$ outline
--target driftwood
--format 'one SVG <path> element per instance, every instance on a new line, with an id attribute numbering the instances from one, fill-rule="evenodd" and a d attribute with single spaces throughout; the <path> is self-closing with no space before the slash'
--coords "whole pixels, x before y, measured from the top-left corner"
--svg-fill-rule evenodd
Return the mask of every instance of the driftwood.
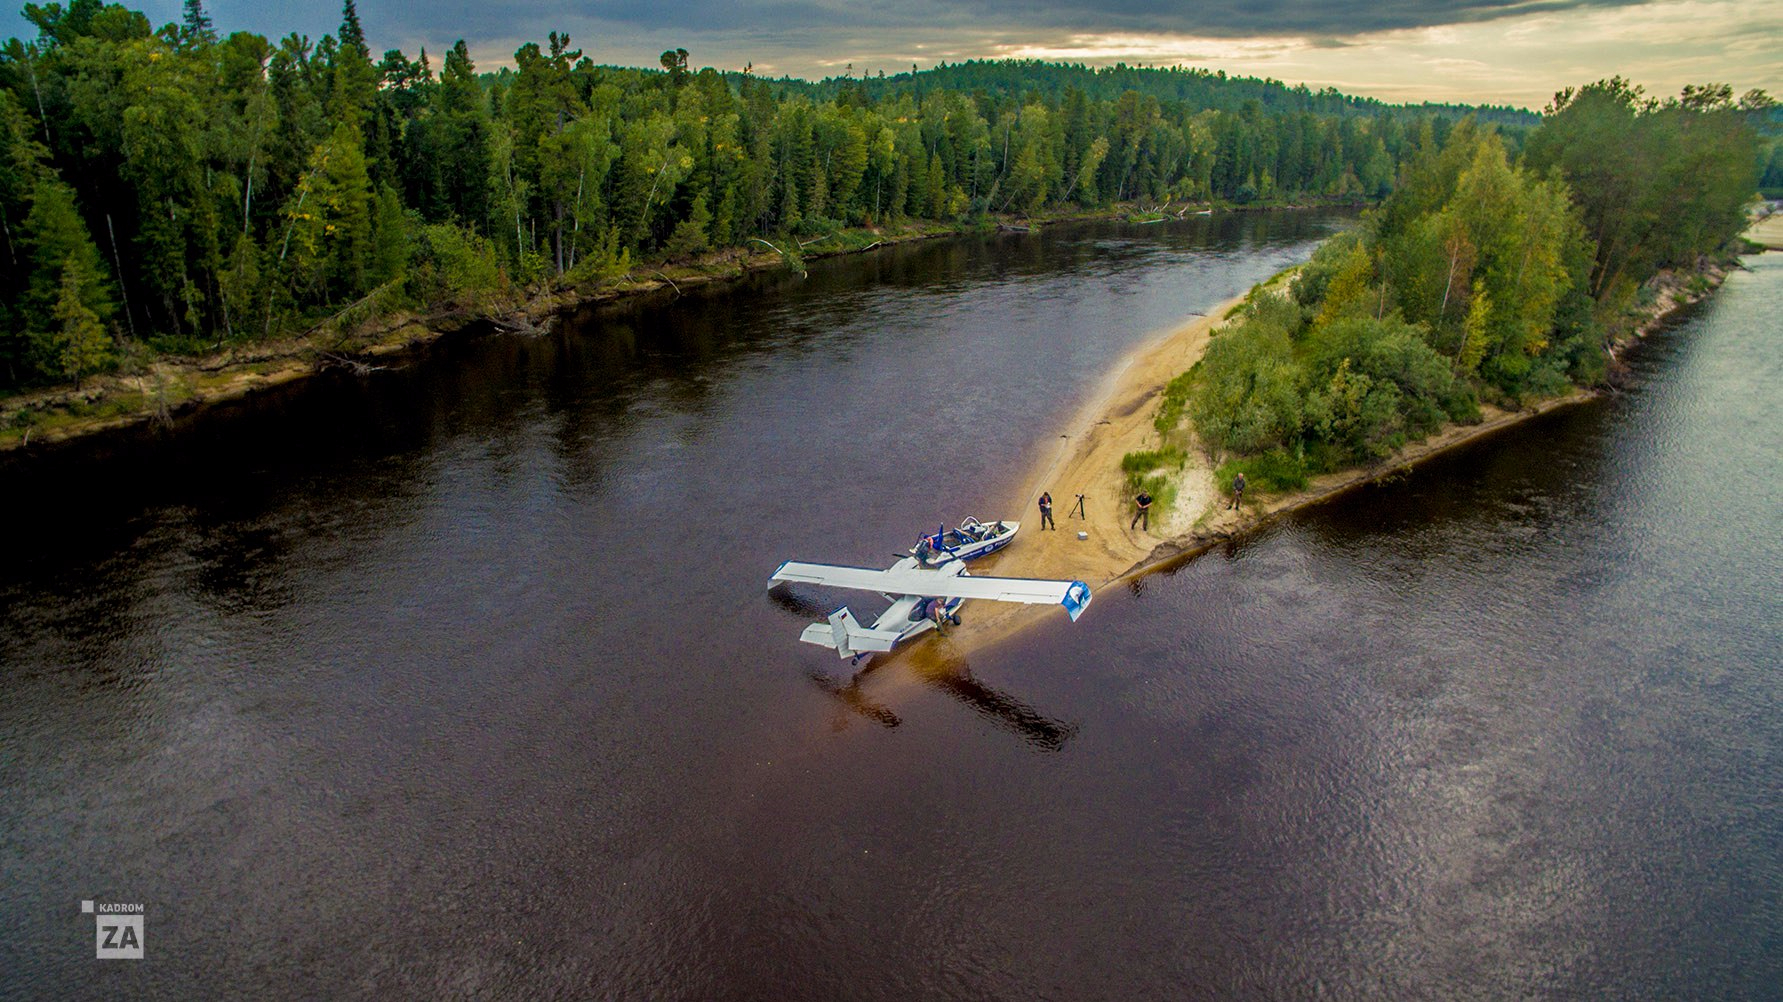
<path id="1" fill-rule="evenodd" d="M 490 323 L 498 330 L 507 334 L 537 337 L 546 335 L 550 330 L 551 322 L 548 318 L 543 325 L 534 323 L 522 314 L 514 314 L 504 318 L 491 318 Z"/>
<path id="2" fill-rule="evenodd" d="M 364 376 L 379 371 L 386 370 L 385 366 L 371 364 L 359 359 L 324 351 L 320 353 L 318 368 L 326 368 L 330 365 L 344 369 L 357 376 Z"/>
<path id="3" fill-rule="evenodd" d="M 759 238 L 750 238 L 754 242 L 761 243 L 767 246 L 781 256 L 783 262 L 788 264 L 788 266 L 797 268 L 801 277 L 808 277 L 808 272 L 804 269 L 802 265 L 796 264 L 789 257 L 786 252 L 767 240 Z"/>

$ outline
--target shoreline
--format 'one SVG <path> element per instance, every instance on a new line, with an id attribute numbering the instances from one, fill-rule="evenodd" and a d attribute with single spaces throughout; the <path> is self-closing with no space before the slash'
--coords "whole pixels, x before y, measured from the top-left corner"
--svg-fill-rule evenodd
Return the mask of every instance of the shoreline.
<path id="1" fill-rule="evenodd" d="M 323 320 L 302 336 L 231 346 L 204 356 L 158 357 L 140 374 L 95 376 L 86 390 L 63 386 L 0 398 L 0 455 L 23 452 L 35 445 L 63 445 L 116 430 L 157 423 L 244 398 L 262 390 L 300 381 L 337 367 L 368 374 L 385 362 L 399 363 L 416 358 L 441 341 L 473 331 L 543 335 L 550 330 L 559 314 L 652 294 L 666 288 L 699 287 L 740 280 L 756 273 L 788 266 L 779 252 L 733 248 L 693 264 L 654 269 L 645 279 L 623 279 L 591 292 L 559 289 L 517 299 L 505 299 L 486 309 L 449 308 L 426 314 L 402 310 L 362 325 L 340 325 L 335 336 L 320 334 L 338 318 Z M 862 252 L 880 246 L 953 235 L 957 232 L 914 231 L 886 236 L 867 247 L 806 255 L 812 258 Z M 46 427 L 34 421 L 21 426 L 15 419 L 28 411 L 51 417 Z"/>
<path id="2" fill-rule="evenodd" d="M 34 446 L 63 446 L 112 431 L 162 423 L 339 368 L 363 374 L 417 358 L 443 340 L 486 332 L 540 336 L 549 333 L 560 314 L 617 303 L 670 289 L 675 292 L 739 281 L 757 273 L 779 269 L 804 270 L 779 249 L 728 248 L 691 262 L 638 267 L 641 277 L 625 276 L 593 290 L 558 289 L 498 300 L 488 308 L 448 307 L 428 313 L 400 310 L 360 324 L 338 323 L 340 314 L 319 322 L 302 335 L 230 346 L 204 356 L 164 356 L 150 362 L 141 374 L 93 376 L 85 390 L 62 386 L 0 398 L 0 457 L 25 453 Z M 792 248 L 804 260 L 865 253 L 880 247 L 967 234 L 969 229 L 915 226 L 895 231 L 848 231 L 843 237 L 872 240 L 863 246 L 807 249 L 818 241 Z M 1126 218 L 1128 211 L 1050 218 L 1047 223 Z M 50 419 L 20 423 L 17 419 L 29 411 Z"/>
<path id="3" fill-rule="evenodd" d="M 1181 565 L 1214 548 L 1242 538 L 1282 518 L 1368 484 L 1406 473 L 1421 463 L 1553 411 L 1602 398 L 1609 388 L 1582 388 L 1514 410 L 1484 405 L 1479 423 L 1450 425 L 1373 463 L 1317 476 L 1303 490 L 1276 496 L 1248 498 L 1238 511 L 1224 509 L 1208 456 L 1196 449 L 1178 475 L 1177 506 L 1159 517 L 1152 533 L 1130 528 L 1131 509 L 1120 464 L 1125 453 L 1158 445 L 1151 421 L 1164 386 L 1200 358 L 1212 335 L 1243 296 L 1223 302 L 1205 317 L 1186 322 L 1127 354 L 1072 420 L 1052 458 L 1038 461 L 1023 480 L 1023 492 L 1000 517 L 1022 520 L 1023 543 L 986 558 L 975 574 L 1082 580 L 1098 591 Z M 917 645 L 918 664 L 964 658 L 1048 620 L 1053 610 L 1027 606 L 981 606 L 968 621 L 955 628 L 940 642 Z M 1681 308 L 1699 302 L 1718 288 L 1731 268 L 1714 267 L 1663 280 L 1651 314 L 1608 346 L 1613 365 L 1627 348 L 1659 329 Z M 1081 488 L 1062 482 L 1072 476 L 1090 480 L 1105 500 L 1082 519 L 1066 516 Z M 1058 532 L 1040 532 L 1036 500 L 1042 489 L 1053 492 Z M 1705 277 L 1707 285 L 1691 289 L 1690 278 Z"/>
<path id="4" fill-rule="evenodd" d="M 1743 235 L 1745 239 L 1773 251 L 1783 251 L 1783 211 L 1768 214 L 1756 220 Z"/>
<path id="5" fill-rule="evenodd" d="M 992 218 L 979 228 L 917 223 L 838 232 L 785 248 L 729 247 L 691 262 L 640 264 L 632 274 L 590 291 L 563 289 L 499 300 L 489 308 L 443 308 L 432 312 L 398 311 L 358 324 L 340 321 L 342 314 L 320 321 L 302 335 L 231 346 L 204 356 L 163 356 L 149 362 L 142 373 L 95 376 L 83 390 L 60 386 L 0 397 L 0 456 L 27 455 L 33 446 L 64 446 L 95 435 L 146 425 L 170 423 L 173 419 L 338 368 L 362 373 L 417 357 L 442 340 L 479 330 L 536 335 L 548 333 L 560 313 L 598 307 L 671 289 L 678 296 L 688 289 L 722 285 L 781 268 L 803 273 L 803 261 L 862 254 L 882 247 L 978 233 L 1027 232 L 1066 223 L 1121 220 L 1159 222 L 1203 209 L 1212 212 L 1292 211 L 1324 206 L 1316 203 L 1279 206 L 1222 206 L 1197 203 L 1176 209 L 1124 204 L 1099 211 L 1032 217 Z"/>

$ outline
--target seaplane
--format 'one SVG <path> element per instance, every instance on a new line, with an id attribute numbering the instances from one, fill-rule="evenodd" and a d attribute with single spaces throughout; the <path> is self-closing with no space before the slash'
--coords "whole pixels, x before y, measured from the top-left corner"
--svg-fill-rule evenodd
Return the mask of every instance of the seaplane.
<path id="1" fill-rule="evenodd" d="M 933 568 L 923 566 L 921 557 L 910 556 L 883 570 L 848 566 L 788 561 L 781 564 L 770 577 L 772 581 L 876 592 L 893 603 L 869 627 L 861 624 L 846 605 L 829 614 L 827 621 L 809 625 L 801 634 L 800 641 L 834 649 L 840 658 L 856 663 L 873 652 L 886 652 L 928 630 L 940 630 L 944 622 L 960 623 L 959 608 L 967 599 L 984 599 L 1034 604 L 1060 604 L 1074 622 L 1091 603 L 1091 588 L 1080 581 L 969 576 L 964 561 L 955 559 Z"/>

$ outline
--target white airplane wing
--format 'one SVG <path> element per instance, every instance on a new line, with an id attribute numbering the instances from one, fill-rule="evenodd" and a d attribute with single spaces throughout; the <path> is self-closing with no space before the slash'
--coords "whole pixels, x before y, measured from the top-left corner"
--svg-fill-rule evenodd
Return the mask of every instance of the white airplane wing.
<path id="1" fill-rule="evenodd" d="M 787 561 L 775 571 L 770 580 L 795 582 L 908 596 L 984 599 L 1035 604 L 1061 604 L 1074 622 L 1091 602 L 1091 589 L 1081 581 L 984 577 L 968 576 L 957 570 L 957 563 L 938 570 L 899 566 L 886 570 Z"/>
<path id="2" fill-rule="evenodd" d="M 1062 604 L 1074 622 L 1091 600 L 1090 588 L 1082 582 L 1075 581 L 964 576 L 940 578 L 933 589 L 921 593 L 927 596 L 973 599 L 985 599 L 1033 604 Z"/>
<path id="3" fill-rule="evenodd" d="M 887 570 L 787 561 L 772 574 L 770 580 L 810 584 L 891 594 L 929 594 L 903 590 L 888 585 L 888 581 L 896 581 L 904 575 L 900 569 Z M 917 571 L 929 577 L 939 578 L 940 574 L 935 571 Z"/>

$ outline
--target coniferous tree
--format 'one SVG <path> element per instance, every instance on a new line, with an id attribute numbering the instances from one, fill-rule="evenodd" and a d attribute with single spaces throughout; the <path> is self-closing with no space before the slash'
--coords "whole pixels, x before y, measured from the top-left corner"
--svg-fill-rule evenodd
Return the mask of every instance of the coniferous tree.
<path id="1" fill-rule="evenodd" d="M 354 0 L 344 0 L 341 28 L 330 66 L 331 91 L 327 110 L 332 121 L 363 130 L 373 115 L 377 95 L 378 79 Z"/>
<path id="2" fill-rule="evenodd" d="M 240 31 L 220 40 L 203 0 L 184 0 L 181 20 L 156 32 L 141 14 L 102 0 L 28 6 L 38 37 L 0 47 L 0 383 L 12 387 L 59 371 L 36 340 L 52 331 L 69 253 L 82 257 L 81 300 L 121 337 L 134 329 L 166 350 L 313 324 L 316 317 L 409 270 L 473 277 L 480 291 L 621 274 L 634 258 L 813 237 L 835 228 L 1132 203 L 1170 208 L 1188 200 L 1387 199 L 1357 257 L 1312 284 L 1337 296 L 1303 300 L 1315 321 L 1399 318 L 1471 380 L 1509 396 L 1602 370 L 1597 332 L 1657 267 L 1688 264 L 1742 226 L 1741 203 L 1776 158 L 1753 132 L 1776 118 L 1768 97 L 1705 84 L 1661 103 L 1622 81 L 1603 81 L 1559 97 L 1546 124 L 1511 109 L 1404 107 L 1197 71 L 971 62 L 919 73 L 806 82 L 693 69 L 685 49 L 668 49 L 660 69 L 597 66 L 557 32 L 516 52 L 516 68 L 479 75 L 462 40 L 446 56 L 437 81 L 427 58 L 390 50 L 375 64 L 354 1 L 346 0 L 336 36 L 268 40 Z M 1386 386 L 1359 364 L 1307 383 L 1343 391 L 1331 399 L 1378 406 Z M 438 291 L 419 280 L 404 293 L 425 304 Z M 486 260 L 506 273 L 490 282 Z"/>
<path id="3" fill-rule="evenodd" d="M 113 307 L 109 291 L 99 276 L 104 273 L 100 255 L 76 207 L 73 190 L 56 178 L 45 177 L 38 181 L 23 229 L 24 243 L 28 247 L 31 264 L 30 278 L 21 309 L 29 328 L 43 333 L 55 329 L 54 309 L 64 283 L 64 273 L 73 261 L 81 279 L 77 287 L 84 301 L 102 320 L 110 317 Z"/>
<path id="4" fill-rule="evenodd" d="M 203 0 L 183 0 L 182 39 L 183 44 L 196 46 L 215 45 L 217 39 L 212 20 L 204 7 Z"/>
<path id="5" fill-rule="evenodd" d="M 486 97 L 479 83 L 464 40 L 460 39 L 447 54 L 437 90 L 440 169 L 443 201 L 448 212 L 463 223 L 481 226 L 489 217 L 491 208 L 490 181 L 490 123 Z"/>
<path id="6" fill-rule="evenodd" d="M 96 282 L 96 276 L 89 273 L 80 255 L 71 255 L 63 268 L 60 291 L 53 313 L 57 325 L 53 335 L 52 352 L 58 374 L 72 381 L 78 391 L 84 376 L 98 371 L 112 361 L 111 343 L 97 313 L 85 302 L 85 286 Z"/>

